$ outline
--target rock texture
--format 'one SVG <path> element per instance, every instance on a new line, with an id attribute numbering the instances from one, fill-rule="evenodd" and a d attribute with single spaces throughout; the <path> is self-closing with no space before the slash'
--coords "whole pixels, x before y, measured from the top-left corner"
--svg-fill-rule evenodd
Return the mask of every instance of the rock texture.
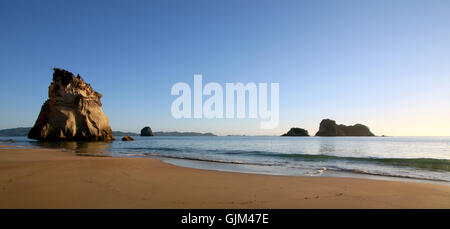
<path id="1" fill-rule="evenodd" d="M 101 108 L 102 104 L 100 100 L 102 95 L 94 90 L 90 85 L 84 82 L 80 75 L 75 77 L 71 72 L 55 68 L 53 75 L 53 81 L 49 87 L 49 98 L 43 105 L 37 120 L 34 126 L 28 134 L 29 138 L 41 141 L 59 141 L 63 140 L 78 141 L 109 141 L 114 139 L 108 120 Z"/>
<path id="2" fill-rule="evenodd" d="M 302 128 L 291 128 L 288 132 L 280 136 L 310 136 L 307 130 L 306 130 Z"/>
<path id="3" fill-rule="evenodd" d="M 141 131 L 141 136 L 154 136 L 154 135 L 150 127 L 146 126 L 148 127 L 144 127 Z"/>
<path id="4" fill-rule="evenodd" d="M 125 136 L 120 140 L 125 141 L 133 141 L 135 140 L 131 137 L 129 136 Z"/>
<path id="5" fill-rule="evenodd" d="M 369 129 L 367 126 L 360 124 L 356 124 L 352 126 L 339 125 L 338 126 L 334 120 L 326 119 L 325 119 L 321 121 L 320 125 L 319 130 L 316 134 L 316 136 L 375 136 Z"/>

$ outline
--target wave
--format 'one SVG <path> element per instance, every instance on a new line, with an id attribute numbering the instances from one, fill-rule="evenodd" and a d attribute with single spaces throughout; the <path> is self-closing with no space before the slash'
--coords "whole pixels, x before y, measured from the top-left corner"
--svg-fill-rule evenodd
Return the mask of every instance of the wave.
<path id="1" fill-rule="evenodd" d="M 315 169 L 307 173 L 306 175 L 313 176 L 320 176 L 324 174 L 324 173 L 328 171 L 343 172 L 359 174 L 368 175 L 388 177 L 424 180 L 442 182 L 448 182 L 449 180 L 434 178 L 420 177 L 412 175 L 403 175 L 390 173 L 386 172 L 376 171 L 368 171 L 357 169 L 349 169 L 338 167 L 321 167 L 323 168 Z M 258 163 L 239 161 L 231 161 L 212 159 L 198 158 L 194 157 L 180 156 L 174 156 L 155 153 L 144 153 L 145 156 L 158 157 L 174 159 L 189 160 L 196 161 L 217 163 L 232 164 L 246 165 L 269 166 L 281 166 L 284 164 L 278 163 Z M 141 155 L 135 155 L 138 156 L 143 156 Z"/>
<path id="2" fill-rule="evenodd" d="M 355 169 L 346 169 L 340 168 L 338 169 L 329 169 L 327 170 L 332 170 L 340 172 L 348 172 L 353 173 L 366 175 L 381 176 L 385 177 L 402 178 L 410 179 L 425 180 L 432 181 L 445 182 L 449 182 L 449 180 L 434 178 L 419 177 L 417 176 L 407 175 L 391 174 L 393 173 L 382 172 L 376 171 L 378 172 L 373 172 Z"/>
<path id="3" fill-rule="evenodd" d="M 366 163 L 372 163 L 384 165 L 408 167 L 416 168 L 434 171 L 443 171 L 450 172 L 450 159 L 420 158 L 389 158 L 367 157 L 353 157 L 318 154 L 303 154 L 299 153 L 291 154 L 278 152 L 264 151 L 229 150 L 206 149 L 183 148 L 161 147 L 146 147 L 144 148 L 124 148 L 127 149 L 145 151 L 181 152 L 187 153 L 191 152 L 195 153 L 200 152 L 216 154 L 240 156 L 239 155 L 245 156 L 264 157 L 279 158 L 289 160 L 294 160 L 318 162 L 329 161 L 357 162 Z M 201 158 L 181 156 L 165 155 L 160 155 L 158 156 L 171 157 L 188 160 L 210 160 Z M 227 161 L 216 161 L 222 163 L 231 163 Z"/>
<path id="4" fill-rule="evenodd" d="M 320 154 L 316 155 L 310 154 L 289 154 L 272 152 L 256 151 L 247 152 L 247 154 L 263 156 L 275 157 L 284 158 L 290 158 L 295 160 L 310 161 L 325 161 L 329 160 L 340 161 L 350 161 L 382 164 L 386 165 L 411 167 L 432 170 L 450 171 L 450 160 L 446 159 L 422 158 L 387 158 L 365 157 L 345 157 L 329 155 Z"/>
<path id="5" fill-rule="evenodd" d="M 163 154 L 151 153 L 144 153 L 144 155 L 149 156 L 158 157 L 162 157 L 166 158 L 175 159 L 189 160 L 207 162 L 221 163 L 228 164 L 237 164 L 250 165 L 269 166 L 273 166 L 280 165 L 282 164 L 272 163 L 256 163 L 252 162 L 236 161 L 231 161 L 214 159 L 210 159 L 194 157 L 180 156 L 167 155 Z"/>

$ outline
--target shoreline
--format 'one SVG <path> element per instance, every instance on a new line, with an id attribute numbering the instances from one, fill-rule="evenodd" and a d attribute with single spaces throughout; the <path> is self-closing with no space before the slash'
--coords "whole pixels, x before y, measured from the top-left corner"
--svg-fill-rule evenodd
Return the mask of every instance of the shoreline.
<path id="1" fill-rule="evenodd" d="M 223 163 L 227 164 L 231 162 L 213 161 L 205 159 L 192 159 L 188 157 L 155 156 L 149 156 L 149 157 L 136 154 L 125 154 L 130 156 L 106 155 L 89 152 L 87 153 L 80 153 L 73 149 L 57 148 L 51 148 L 39 146 L 11 145 L 7 142 L 2 142 L 8 145 L 0 145 L 0 148 L 7 149 L 19 148 L 28 149 L 53 149 L 71 152 L 77 156 L 96 157 L 134 158 L 145 158 L 156 159 L 168 164 L 180 167 L 187 168 L 213 171 L 262 175 L 283 176 L 304 177 L 318 177 L 319 175 L 322 177 L 350 178 L 367 179 L 392 181 L 411 182 L 415 182 L 450 186 L 450 182 L 445 180 L 421 178 L 415 177 L 404 176 L 384 174 L 369 173 L 365 172 L 345 171 L 333 171 L 333 173 L 322 174 L 307 176 L 306 175 L 296 174 L 280 173 L 280 174 L 268 172 L 259 172 L 248 170 L 237 169 L 211 168 L 212 166 L 207 164 Z M 189 161 L 194 161 L 199 164 L 190 164 Z M 245 163 L 232 163 L 230 164 L 247 164 Z"/>
<path id="2" fill-rule="evenodd" d="M 265 173 L 256 172 L 248 171 L 239 171 L 231 169 L 212 169 L 208 166 L 192 165 L 188 165 L 186 161 L 191 161 L 191 159 L 182 159 L 166 157 L 160 156 L 162 157 L 135 157 L 138 158 L 144 158 L 156 159 L 168 164 L 180 167 L 187 168 L 203 170 L 211 171 L 226 172 L 242 174 L 266 175 L 275 176 L 300 177 L 318 177 L 341 178 L 351 178 L 362 179 L 377 180 L 388 181 L 409 182 L 416 183 L 435 184 L 439 185 L 450 186 L 450 182 L 443 180 L 438 180 L 412 177 L 392 175 L 386 175 L 367 173 L 359 173 L 351 171 L 340 171 L 338 172 L 334 171 L 334 174 L 321 174 L 308 176 L 304 175 L 290 174 L 273 174 L 269 172 Z M 217 163 L 217 162 L 204 161 L 200 160 L 192 160 L 199 164 L 204 163 L 208 164 Z M 327 171 L 331 171 L 328 168 Z"/>
<path id="3" fill-rule="evenodd" d="M 418 182 L 392 181 L 355 178 L 329 177 L 307 177 L 253 174 L 197 169 L 177 166 L 151 158 L 85 157 L 76 155 L 70 152 L 53 149 L 7 148 L 0 147 L 0 208 L 182 208 L 346 208 L 450 208 L 450 186 Z"/>
<path id="4" fill-rule="evenodd" d="M 441 158 L 429 157 L 400 157 L 387 155 L 379 157 L 378 156 L 356 157 L 342 155 L 336 156 L 318 153 L 304 154 L 298 154 L 306 160 L 300 159 L 300 164 L 289 166 L 289 162 L 298 160 L 292 157 L 285 160 L 261 161 L 256 157 L 255 161 L 242 159 L 237 157 L 221 158 L 221 153 L 215 154 L 211 157 L 204 157 L 202 150 L 189 155 L 184 154 L 175 155 L 165 152 L 166 148 L 161 149 L 149 147 L 150 152 L 136 152 L 133 147 L 130 148 L 131 152 L 122 150 L 120 145 L 116 142 L 99 142 L 102 144 L 95 144 L 80 142 L 47 142 L 38 144 L 34 141 L 18 136 L 17 142 L 11 143 L 6 140 L 0 142 L 10 147 L 14 147 L 67 150 L 82 156 L 128 157 L 143 158 L 154 158 L 173 165 L 197 169 L 250 174 L 258 174 L 282 176 L 299 176 L 343 177 L 395 181 L 418 182 L 445 185 L 450 186 L 450 181 L 448 176 L 450 161 L 445 154 Z M 267 151 L 275 160 L 280 156 L 290 155 L 276 151 Z M 322 156 L 330 158 L 325 158 L 329 164 L 320 164 Z M 314 164 L 311 168 L 308 163 L 310 156 Z M 352 166 L 352 162 L 356 160 L 358 166 Z M 368 162 L 369 168 L 360 165 Z M 263 148 L 263 156 L 267 152 Z M 169 152 L 173 148 L 167 148 Z M 294 152 L 293 157 L 298 156 Z M 243 150 L 243 154 L 248 153 Z M 218 155 L 219 159 L 214 158 Z"/>
<path id="5" fill-rule="evenodd" d="M 202 170 L 211 171 L 231 173 L 261 175 L 278 176 L 299 177 L 319 177 L 318 175 L 309 176 L 293 174 L 281 174 L 265 173 L 228 169 L 212 169 L 211 166 L 202 166 L 201 164 L 227 163 L 227 162 L 203 160 L 196 159 L 161 156 L 154 156 L 146 157 L 130 154 L 134 156 L 120 156 L 86 153 L 77 153 L 76 150 L 71 149 L 59 148 L 33 147 L 22 145 L 0 145 L 0 149 L 43 149 L 58 150 L 71 153 L 75 156 L 88 157 L 101 157 L 124 158 L 131 158 L 154 159 L 161 161 L 164 163 L 178 167 Z M 394 181 L 433 184 L 448 186 L 450 186 L 450 182 L 443 180 L 438 180 L 422 178 L 409 177 L 405 177 L 393 175 L 386 175 L 366 173 L 360 173 L 349 171 L 341 171 L 334 174 L 320 174 L 320 177 L 366 179 L 375 180 Z M 189 165 L 188 161 L 194 161 L 200 164 L 194 165 Z"/>

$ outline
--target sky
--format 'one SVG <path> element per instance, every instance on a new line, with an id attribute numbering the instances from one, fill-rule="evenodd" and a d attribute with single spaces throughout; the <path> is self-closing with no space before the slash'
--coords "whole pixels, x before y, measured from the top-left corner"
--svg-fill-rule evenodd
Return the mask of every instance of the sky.
<path id="1" fill-rule="evenodd" d="M 450 136 L 450 0 L 418 0 L 292 1 L 239 0 L 216 1 L 166 1 L 26 1 L 0 1 L 0 129 L 33 126 L 42 105 L 48 97 L 48 87 L 52 78 L 52 67 L 59 67 L 81 75 L 94 89 L 102 94 L 103 109 L 113 130 L 138 132 L 143 126 L 150 126 L 155 131 L 185 131 L 212 132 L 216 134 L 279 135 L 288 131 L 292 127 L 302 127 L 315 134 L 322 119 L 329 118 L 346 125 L 361 123 L 367 125 L 377 135 L 402 136 Z M 194 74 L 202 74 L 204 83 L 279 83 L 280 122 L 277 128 L 268 130 L 259 129 L 261 119 L 174 119 L 171 114 L 171 104 L 178 97 L 171 95 L 171 87 L 178 82 L 185 82 L 193 87 Z"/>

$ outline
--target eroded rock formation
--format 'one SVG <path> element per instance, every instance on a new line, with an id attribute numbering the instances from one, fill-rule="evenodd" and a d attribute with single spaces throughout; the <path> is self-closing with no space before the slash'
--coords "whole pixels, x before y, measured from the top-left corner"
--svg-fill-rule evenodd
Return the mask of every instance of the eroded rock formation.
<path id="1" fill-rule="evenodd" d="M 29 138 L 41 141 L 59 141 L 63 140 L 78 141 L 104 141 L 115 140 L 109 124 L 108 119 L 101 109 L 102 104 L 100 100 L 102 95 L 94 90 L 90 85 L 84 82 L 80 75 L 75 76 L 70 72 L 56 68 L 54 67 L 53 80 L 49 87 L 49 98 L 43 105 L 37 120 L 34 126 L 28 134 Z"/>
<path id="2" fill-rule="evenodd" d="M 360 124 L 356 124 L 352 126 L 341 125 L 337 125 L 335 121 L 333 120 L 327 119 L 323 119 L 320 124 L 319 130 L 316 134 L 316 136 L 375 136 L 369 129 L 367 126 Z"/>

